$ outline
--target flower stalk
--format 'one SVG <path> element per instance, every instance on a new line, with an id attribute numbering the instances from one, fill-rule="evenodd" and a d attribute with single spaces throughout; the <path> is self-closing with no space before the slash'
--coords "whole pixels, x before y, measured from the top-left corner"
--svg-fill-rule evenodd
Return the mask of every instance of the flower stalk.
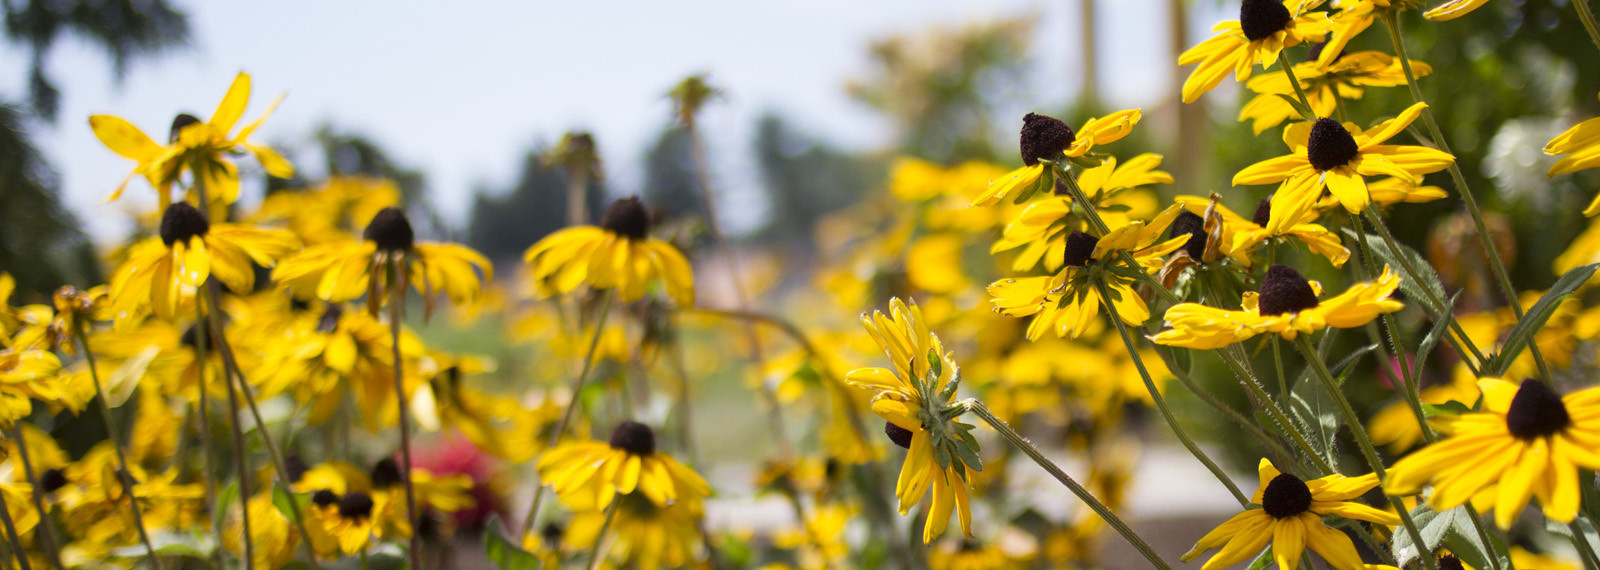
<path id="1" fill-rule="evenodd" d="M 596 317 L 595 327 L 586 350 L 579 374 L 575 377 L 571 390 L 571 394 L 560 419 L 553 430 L 545 447 L 546 450 L 553 448 L 564 434 L 580 402 L 580 395 L 591 373 L 599 341 L 610 312 L 613 296 L 610 292 L 602 294 L 602 301 Z M 537 521 L 544 494 L 545 485 L 541 484 L 535 488 L 534 496 L 523 522 L 521 535 L 526 535 L 532 531 Z M 536 466 L 539 461 L 539 456 L 535 456 L 532 461 Z"/>
<path id="2" fill-rule="evenodd" d="M 116 454 L 119 468 L 118 479 L 127 498 L 137 531 L 144 546 L 151 565 L 158 570 L 162 567 L 143 521 L 143 517 L 134 492 L 132 478 L 122 438 L 110 412 L 102 382 L 99 376 L 94 354 L 89 345 L 85 326 L 75 314 L 71 320 L 75 335 L 81 347 L 95 390 L 97 406 Z M 19 551 L 19 561 L 27 558 Z"/>
<path id="3" fill-rule="evenodd" d="M 24 548 L 18 531 L 12 518 L 9 513 L 9 507 L 5 502 L 3 496 L 0 496 L 0 523 L 2 523 L 12 550 L 13 557 L 21 570 L 31 570 L 31 564 L 28 559 L 27 552 Z M 154 555 L 150 559 L 154 565 Z"/>
<path id="4" fill-rule="evenodd" d="M 64 569 L 60 556 L 59 547 L 53 526 L 47 516 L 47 511 L 43 502 L 43 490 L 31 462 L 29 449 L 23 433 L 20 427 L 13 430 L 13 436 L 17 443 L 18 451 L 25 477 L 32 489 L 30 495 L 36 511 L 40 514 L 40 521 L 38 525 L 38 536 L 44 544 L 44 550 L 48 561 L 58 570 Z"/>
<path id="5" fill-rule="evenodd" d="M 1024 453 L 1076 496 L 1125 539 L 1155 568 L 1162 570 L 1171 570 L 1170 566 L 1135 532 L 1113 512 L 1084 487 L 1069 476 L 1024 437 L 995 415 L 978 399 L 967 399 L 960 403 L 963 410 L 971 412 L 987 423 L 1009 443 Z"/>
<path id="6" fill-rule="evenodd" d="M 393 366 L 393 379 L 398 410 L 402 477 L 407 507 L 407 519 L 412 525 L 409 553 L 412 569 L 422 570 L 421 545 L 418 523 L 420 518 L 414 491 L 408 403 L 404 386 L 403 363 L 401 345 L 402 312 L 405 299 L 405 292 L 408 285 L 405 268 L 391 252 L 387 261 L 387 269 L 394 278 L 390 292 L 389 311 Z"/>

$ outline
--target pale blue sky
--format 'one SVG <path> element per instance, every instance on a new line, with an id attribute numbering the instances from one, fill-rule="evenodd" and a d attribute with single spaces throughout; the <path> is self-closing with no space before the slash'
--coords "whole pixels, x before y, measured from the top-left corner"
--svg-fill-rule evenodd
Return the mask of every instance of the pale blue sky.
<path id="1" fill-rule="evenodd" d="M 315 127 L 325 121 L 375 138 L 402 162 L 425 170 L 441 214 L 454 223 L 463 220 L 475 187 L 504 186 L 514 179 L 525 149 L 574 128 L 594 131 L 618 191 L 639 188 L 641 156 L 665 121 L 671 106 L 661 95 L 686 74 L 707 70 L 729 96 L 707 113 L 706 126 L 721 188 L 751 188 L 757 183 L 747 150 L 752 120 L 764 110 L 778 110 L 807 131 L 849 148 L 876 149 L 889 141 L 889 126 L 844 94 L 844 83 L 868 71 L 867 44 L 887 34 L 1025 14 L 1037 15 L 1032 80 L 1021 106 L 1057 107 L 1075 91 L 1077 2 L 1027 0 L 761 1 L 715 0 L 664 2 L 336 2 L 297 0 L 266 2 L 179 2 L 192 18 L 194 46 L 135 64 L 123 83 L 114 83 L 104 54 L 78 41 L 62 42 L 51 54 L 49 69 L 65 91 L 58 125 L 34 125 L 35 140 L 61 175 L 68 204 L 81 213 L 98 239 L 115 239 L 127 230 L 123 206 L 99 204 L 132 165 L 103 147 L 86 125 L 89 114 L 110 113 L 129 119 L 154 136 L 163 136 L 175 112 L 186 111 L 208 117 L 238 69 L 252 73 L 255 89 L 248 121 L 281 92 L 289 96 L 257 137 L 290 149 L 305 145 Z M 1101 0 L 1103 94 L 1120 106 L 1152 106 L 1169 92 L 1163 0 Z M 20 100 L 27 80 L 22 52 L 7 44 L 0 52 L 0 95 Z M 730 202 L 730 218 L 752 219 L 760 204 Z M 149 200 L 148 188 L 136 181 L 128 195 Z M 1205 15 L 1196 24 L 1196 38 L 1215 19 Z M 317 174 L 313 160 L 297 162 L 308 174 Z"/>

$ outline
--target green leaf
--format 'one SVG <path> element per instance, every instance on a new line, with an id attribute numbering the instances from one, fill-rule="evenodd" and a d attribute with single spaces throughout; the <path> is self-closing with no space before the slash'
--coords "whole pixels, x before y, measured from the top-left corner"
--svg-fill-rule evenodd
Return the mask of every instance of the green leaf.
<path id="1" fill-rule="evenodd" d="M 1132 210 L 1132 206 L 1125 204 L 1111 204 L 1109 205 L 1099 206 L 1097 209 L 1103 212 L 1120 212 L 1124 213 Z"/>
<path id="2" fill-rule="evenodd" d="M 484 533 L 484 545 L 486 557 L 500 570 L 536 570 L 540 568 L 540 562 L 536 556 L 521 548 L 518 542 L 510 540 L 504 533 L 499 518 L 491 515 L 486 526 L 488 531 Z"/>
<path id="3" fill-rule="evenodd" d="M 277 511 L 292 523 L 297 522 L 295 514 L 297 509 L 304 510 L 309 504 L 310 493 L 293 493 L 275 480 L 272 490 L 272 502 Z"/>
<path id="4" fill-rule="evenodd" d="M 938 377 L 942 376 L 942 370 L 943 364 L 939 356 L 934 350 L 931 349 L 927 352 L 926 357 L 931 377 L 930 381 L 935 381 Z"/>
<path id="5" fill-rule="evenodd" d="M 1499 537 L 1492 531 L 1488 533 L 1491 544 L 1485 545 L 1464 511 L 1458 515 L 1465 520 L 1457 523 L 1446 537 L 1445 544 L 1455 556 L 1473 568 L 1488 569 L 1496 567 L 1490 560 L 1491 556 L 1499 559 L 1498 568 L 1511 568 L 1509 557 L 1501 554 L 1509 552 Z"/>
<path id="6" fill-rule="evenodd" d="M 1280 98 L 1286 102 L 1306 121 L 1314 121 L 1318 118 L 1314 111 L 1301 102 L 1294 94 L 1275 94 Z"/>
<path id="7" fill-rule="evenodd" d="M 218 496 L 216 503 L 216 510 L 212 515 L 214 519 L 214 524 L 219 523 L 224 515 L 228 512 L 233 502 L 237 499 L 239 492 L 238 481 L 234 480 L 224 487 Z"/>
<path id="8" fill-rule="evenodd" d="M 1461 402 L 1452 400 L 1442 404 L 1429 404 L 1425 403 L 1421 404 L 1422 410 L 1426 418 L 1431 418 L 1438 415 L 1458 415 L 1471 412 L 1471 408 L 1467 405 Z"/>
<path id="9" fill-rule="evenodd" d="M 983 465 L 978 453 L 979 448 L 978 443 L 969 431 L 959 431 L 959 441 L 954 444 L 958 455 L 963 463 L 975 471 L 982 471 Z"/>
<path id="10" fill-rule="evenodd" d="M 1047 165 L 1041 175 L 1032 183 L 1018 191 L 1012 200 L 1014 204 L 1022 204 L 1040 192 L 1047 189 L 1053 192 L 1055 178 L 1054 169 Z"/>
<path id="11" fill-rule="evenodd" d="M 1274 560 L 1273 549 L 1270 543 L 1266 549 L 1259 554 L 1248 566 L 1247 570 L 1264 570 L 1273 564 Z"/>
<path id="12" fill-rule="evenodd" d="M 186 557 L 200 559 L 207 559 L 215 549 L 215 539 L 212 535 L 195 532 L 185 532 L 155 531 L 150 534 L 151 544 L 159 557 Z M 140 559 L 147 557 L 148 553 L 142 543 L 111 549 L 110 555 L 119 558 Z"/>
<path id="13" fill-rule="evenodd" d="M 1431 315 L 1442 315 L 1444 308 L 1433 304 L 1432 299 L 1447 299 L 1443 286 L 1436 272 L 1421 254 L 1404 244 L 1399 244 L 1400 251 L 1397 255 L 1381 237 L 1375 237 L 1370 234 L 1358 233 L 1350 228 L 1344 228 L 1343 233 L 1350 238 L 1365 241 L 1375 256 L 1401 275 L 1399 288 L 1407 294 L 1410 299 L 1425 306 Z M 1421 273 L 1422 283 L 1408 277 L 1399 261 L 1401 256 L 1414 268 Z"/>
<path id="14" fill-rule="evenodd" d="M 1414 560 L 1418 559 L 1421 551 L 1429 555 L 1441 544 L 1452 527 L 1456 526 L 1457 514 L 1463 510 L 1460 506 L 1442 513 L 1434 511 L 1424 504 L 1420 504 L 1409 512 L 1419 529 L 1424 544 L 1421 550 L 1414 544 L 1409 533 L 1402 528 L 1397 529 L 1391 541 L 1392 554 L 1398 561 L 1397 566 L 1404 567 Z"/>
<path id="15" fill-rule="evenodd" d="M 1559 306 L 1561 302 L 1571 295 L 1593 275 L 1600 264 L 1590 264 L 1573 269 L 1561 277 L 1518 321 L 1511 331 L 1499 354 L 1492 357 L 1482 372 L 1483 376 L 1502 376 L 1510 365 L 1520 354 Z"/>

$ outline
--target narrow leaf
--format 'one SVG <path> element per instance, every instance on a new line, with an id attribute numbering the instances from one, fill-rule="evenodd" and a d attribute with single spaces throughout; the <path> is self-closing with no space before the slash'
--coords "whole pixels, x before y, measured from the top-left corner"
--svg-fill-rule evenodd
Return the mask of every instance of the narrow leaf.
<path id="1" fill-rule="evenodd" d="M 1571 295 L 1593 275 L 1600 264 L 1592 264 L 1576 268 L 1563 275 L 1518 321 L 1510 333 L 1500 353 L 1491 358 L 1489 364 L 1484 368 L 1483 376 L 1498 376 L 1504 374 L 1512 362 L 1516 359 L 1559 306 L 1561 302 Z"/>
<path id="2" fill-rule="evenodd" d="M 1356 232 L 1347 227 L 1343 231 L 1351 239 L 1358 239 L 1366 242 L 1369 248 L 1379 260 L 1390 266 L 1392 270 L 1400 273 L 1402 277 L 1399 287 L 1407 294 L 1410 300 L 1424 305 L 1432 315 L 1441 315 L 1443 308 L 1432 303 L 1431 299 L 1448 299 L 1439 277 L 1432 267 L 1420 253 L 1403 244 L 1399 244 L 1400 252 L 1393 252 L 1381 237 L 1375 237 L 1370 234 Z M 1420 272 L 1421 283 L 1405 274 L 1400 260 L 1401 256 Z"/>
<path id="3" fill-rule="evenodd" d="M 500 570 L 536 570 L 540 568 L 540 562 L 536 556 L 521 548 L 519 544 L 504 535 L 501 523 L 497 517 L 491 516 L 486 525 L 488 531 L 484 533 L 484 545 L 486 557 Z"/>

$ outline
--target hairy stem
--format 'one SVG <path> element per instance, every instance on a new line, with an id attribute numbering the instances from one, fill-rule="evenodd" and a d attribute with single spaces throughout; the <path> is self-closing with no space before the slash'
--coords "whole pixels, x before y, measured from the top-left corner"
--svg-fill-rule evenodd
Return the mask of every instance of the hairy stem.
<path id="1" fill-rule="evenodd" d="M 600 338 L 610 311 L 613 293 L 603 293 L 602 301 L 596 319 L 594 331 L 591 336 L 580 371 L 572 385 L 571 394 L 560 418 L 543 450 L 531 462 L 537 467 L 540 456 L 557 445 L 564 434 L 580 402 L 580 396 L 591 372 Z M 541 483 L 534 491 L 535 495 L 523 520 L 521 536 L 526 536 L 535 526 L 543 499 L 545 485 Z"/>

